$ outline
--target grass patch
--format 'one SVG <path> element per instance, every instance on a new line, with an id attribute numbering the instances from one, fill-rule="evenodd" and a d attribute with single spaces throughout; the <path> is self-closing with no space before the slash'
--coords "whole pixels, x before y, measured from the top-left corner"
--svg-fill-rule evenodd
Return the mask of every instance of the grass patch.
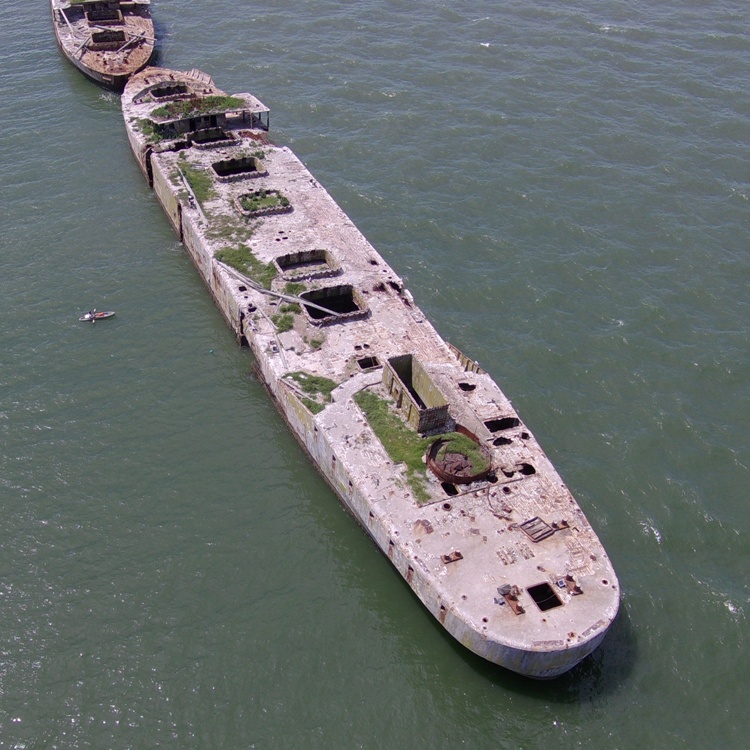
<path id="1" fill-rule="evenodd" d="M 261 189 L 257 191 L 240 196 L 240 205 L 245 211 L 252 212 L 270 208 L 285 207 L 289 205 L 289 200 L 278 191 Z"/>
<path id="2" fill-rule="evenodd" d="M 314 350 L 318 350 L 323 345 L 324 341 L 324 339 L 314 338 L 316 339 L 312 339 L 308 342 L 312 349 Z"/>
<path id="3" fill-rule="evenodd" d="M 277 332 L 282 333 L 292 330 L 294 325 L 294 318 L 292 314 L 288 313 L 283 313 L 281 314 L 275 314 L 271 316 L 271 320 L 272 320 L 277 329 Z"/>
<path id="4" fill-rule="evenodd" d="M 253 158 L 261 162 L 265 158 L 266 154 L 265 150 L 260 149 L 256 149 L 251 151 L 243 149 L 238 155 L 237 158 Z"/>
<path id="5" fill-rule="evenodd" d="M 393 462 L 405 464 L 408 483 L 418 502 L 423 503 L 430 499 L 424 476 L 426 468 L 423 458 L 429 447 L 435 438 L 423 438 L 404 423 L 390 408 L 388 402 L 367 390 L 363 390 L 354 395 L 354 400 L 366 415 L 368 422 Z"/>
<path id="6" fill-rule="evenodd" d="M 215 197 L 215 191 L 213 185 L 213 180 L 206 170 L 196 168 L 184 162 L 179 166 L 186 180 L 190 186 L 196 198 L 201 205 Z"/>
<path id="7" fill-rule="evenodd" d="M 297 314 L 301 313 L 301 306 L 296 303 L 287 303 L 280 306 L 279 311 L 285 313 L 292 313 Z"/>
<path id="8" fill-rule="evenodd" d="M 465 435 L 458 433 L 450 433 L 442 438 L 446 441 L 441 447 L 436 455 L 436 460 L 442 460 L 447 453 L 460 453 L 467 456 L 472 465 L 472 473 L 477 474 L 489 468 L 490 462 L 486 454 L 483 453 L 475 441 Z"/>
<path id="9" fill-rule="evenodd" d="M 318 413 L 324 409 L 326 404 L 331 402 L 331 391 L 336 388 L 338 384 L 334 381 L 325 377 L 312 375 L 301 371 L 296 371 L 285 376 L 293 380 L 302 391 L 313 398 L 302 398 L 303 402 L 311 412 Z"/>
<path id="10" fill-rule="evenodd" d="M 149 142 L 155 144 L 163 140 L 163 137 L 159 130 L 157 125 L 151 119 L 142 118 L 137 121 L 136 126 Z"/>
<path id="11" fill-rule="evenodd" d="M 310 400 L 312 399 L 302 397 L 300 400 L 313 414 L 317 414 L 324 410 L 325 404 L 319 403 L 321 402 Z"/>
<path id="12" fill-rule="evenodd" d="M 338 383 L 326 377 L 313 375 L 300 371 L 291 373 L 287 376 L 294 380 L 305 393 L 313 395 L 322 394 L 330 403 L 330 397 L 333 390 L 337 387 Z"/>
<path id="13" fill-rule="evenodd" d="M 240 222 L 233 218 L 223 215 L 221 215 L 212 220 L 212 227 L 207 231 L 207 236 L 212 239 L 219 239 L 227 241 L 248 241 L 252 236 L 255 226 L 249 224 L 244 220 Z"/>
<path id="14" fill-rule="evenodd" d="M 170 102 L 155 109 L 151 113 L 153 117 L 169 119 L 186 118 L 201 114 L 215 113 L 231 109 L 238 109 L 245 105 L 244 100 L 238 97 L 226 96 L 208 96 Z"/>
<path id="15" fill-rule="evenodd" d="M 366 415 L 368 422 L 394 463 L 403 463 L 406 468 L 408 483 L 418 503 L 425 503 L 432 499 L 428 491 L 425 475 L 426 465 L 423 459 L 429 448 L 438 437 L 434 436 L 424 438 L 414 431 L 392 411 L 388 402 L 366 389 L 355 394 L 354 400 Z M 489 467 L 487 459 L 473 440 L 459 433 L 452 432 L 438 436 L 447 442 L 446 448 L 450 452 L 459 452 L 465 454 L 471 461 L 477 473 Z"/>
<path id="16" fill-rule="evenodd" d="M 233 248 L 224 248 L 215 254 L 216 259 L 234 268 L 244 275 L 248 276 L 266 289 L 270 289 L 272 282 L 276 275 L 275 266 L 271 263 L 265 264 L 258 260 L 247 245 L 243 244 Z"/>
<path id="17" fill-rule="evenodd" d="M 305 291 L 306 287 L 305 283 L 293 282 L 287 282 L 284 288 L 284 293 L 290 295 L 295 296 L 299 296 L 301 292 Z"/>

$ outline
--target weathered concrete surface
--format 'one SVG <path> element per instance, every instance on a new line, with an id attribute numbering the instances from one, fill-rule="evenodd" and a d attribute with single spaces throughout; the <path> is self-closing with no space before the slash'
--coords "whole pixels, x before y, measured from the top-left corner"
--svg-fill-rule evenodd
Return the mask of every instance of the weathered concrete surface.
<path id="1" fill-rule="evenodd" d="M 150 0 L 83 0 L 79 2 L 68 0 L 50 0 L 54 29 L 57 41 L 65 57 L 86 76 L 107 87 L 118 91 L 122 90 L 129 76 L 145 67 L 153 54 L 155 46 L 154 28 L 150 13 Z"/>
<path id="2" fill-rule="evenodd" d="M 185 135 L 158 140 L 143 123 L 163 101 L 162 83 L 180 81 L 186 89 L 177 99 L 221 95 L 207 75 L 148 68 L 130 81 L 122 99 L 130 144 L 155 192 L 229 324 L 254 351 L 262 376 L 284 417 L 325 478 L 431 612 L 455 638 L 478 655 L 522 674 L 547 679 L 567 671 L 599 645 L 619 608 L 619 586 L 608 557 L 584 515 L 533 436 L 490 376 L 443 341 L 416 305 L 400 279 L 290 150 L 270 144 L 262 127 L 265 109 L 253 96 L 241 94 L 230 114 L 201 114 L 200 127 L 225 129 L 235 140 L 218 137 L 198 147 Z M 402 465 L 394 464 L 353 398 L 363 388 L 385 397 L 383 362 L 409 354 L 418 362 L 413 388 L 438 389 L 424 395 L 429 403 L 447 402 L 450 424 L 458 423 L 476 436 L 492 457 L 494 471 L 487 480 L 449 487 L 425 470 L 426 500 L 418 500 Z M 360 307 L 340 318 L 315 319 L 308 308 L 289 313 L 294 328 L 279 332 L 280 312 L 288 302 L 257 290 L 250 281 L 213 258 L 217 251 L 247 243 L 258 261 L 272 264 L 284 258 L 270 289 L 284 295 L 288 278 L 305 281 L 305 291 L 324 295 L 332 289 L 351 288 Z M 244 217 L 238 207 L 238 197 L 261 188 L 282 193 L 291 203 L 291 212 L 252 219 Z M 326 377 L 338 384 L 320 413 L 310 411 L 293 372 Z M 218 180 L 212 164 L 254 154 L 263 167 L 232 181 Z M 288 257 L 315 250 L 332 261 L 288 272 Z M 210 195 L 196 196 L 185 175 L 209 176 Z M 173 134 L 174 123 L 156 117 L 154 122 Z M 317 296 L 322 306 L 329 297 Z"/>

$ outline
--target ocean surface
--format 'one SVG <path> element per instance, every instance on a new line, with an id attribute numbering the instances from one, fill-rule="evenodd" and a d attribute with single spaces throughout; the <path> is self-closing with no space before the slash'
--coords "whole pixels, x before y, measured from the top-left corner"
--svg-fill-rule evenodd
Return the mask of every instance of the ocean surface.
<path id="1" fill-rule="evenodd" d="M 244 750 L 249 748 L 746 749 L 750 591 L 750 398 L 750 184 L 750 7 L 745 0 L 572 0 L 565 2 L 394 0 L 154 1 L 161 65 L 206 70 L 226 92 L 254 92 L 271 110 L 271 136 L 294 150 L 402 277 L 439 331 L 493 374 L 560 471 L 611 555 L 623 588 L 622 613 L 596 654 L 559 680 L 539 684 L 510 674 L 472 655 L 444 633 L 315 472 L 252 373 L 252 356 L 237 346 L 129 154 L 117 96 L 86 81 L 57 51 L 46 1 L 0 4 L 0 168 L 0 750 Z M 91 307 L 116 310 L 116 318 L 93 326 L 76 319 Z"/>

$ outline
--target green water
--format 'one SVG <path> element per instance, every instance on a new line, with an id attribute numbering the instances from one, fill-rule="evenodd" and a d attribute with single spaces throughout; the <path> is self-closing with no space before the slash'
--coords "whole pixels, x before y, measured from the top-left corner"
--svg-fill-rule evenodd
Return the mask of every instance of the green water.
<path id="1" fill-rule="evenodd" d="M 287 431 L 184 254 L 128 151 L 117 98 L 88 83 L 57 53 L 46 3 L 2 8 L 0 239 L 0 498 L 0 749 L 101 748 L 745 748 L 750 551 L 748 547 L 748 301 L 749 13 L 744 3 L 576 2 L 568 4 L 391 2 L 205 3 L 155 2 L 163 65 L 204 69 L 229 93 L 252 91 L 271 108 L 272 136 L 293 148 L 399 273 L 440 332 L 494 375 L 570 486 L 609 552 L 623 587 L 623 612 L 601 648 L 571 674 L 551 683 L 529 682 L 474 658 L 441 630 L 325 485 Z M 113 320 L 85 326 L 76 317 L 92 307 L 117 310 Z"/>

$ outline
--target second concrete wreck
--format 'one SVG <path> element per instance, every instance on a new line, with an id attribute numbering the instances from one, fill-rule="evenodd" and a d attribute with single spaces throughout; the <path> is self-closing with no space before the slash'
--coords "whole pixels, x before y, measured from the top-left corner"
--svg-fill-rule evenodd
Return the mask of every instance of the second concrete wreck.
<path id="1" fill-rule="evenodd" d="M 619 608 L 619 584 L 607 555 L 589 523 L 536 440 L 489 374 L 438 335 L 397 275 L 292 152 L 268 140 L 269 111 L 251 94 L 226 95 L 206 73 L 147 68 L 128 82 L 122 99 L 129 142 L 142 170 L 238 340 L 251 347 L 263 379 L 285 419 L 332 488 L 446 630 L 474 653 L 520 674 L 547 679 L 567 671 L 593 651 L 603 639 Z"/>
<path id="2" fill-rule="evenodd" d="M 154 52 L 155 46 L 154 28 L 150 11 L 150 0 L 50 0 L 54 29 L 57 42 L 66 58 L 87 77 L 110 89 L 121 91 L 130 76 L 147 65 Z"/>

